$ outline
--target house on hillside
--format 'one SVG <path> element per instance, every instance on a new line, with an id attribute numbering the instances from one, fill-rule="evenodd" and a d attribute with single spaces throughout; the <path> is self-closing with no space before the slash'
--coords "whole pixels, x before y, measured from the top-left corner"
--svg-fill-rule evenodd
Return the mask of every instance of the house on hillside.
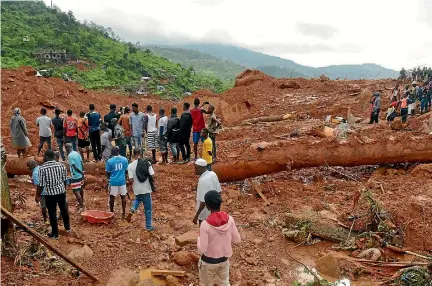
<path id="1" fill-rule="evenodd" d="M 66 53 L 66 49 L 61 50 L 45 49 L 46 50 L 41 50 L 32 54 L 40 60 L 47 62 L 64 62 L 71 58 L 71 55 Z"/>

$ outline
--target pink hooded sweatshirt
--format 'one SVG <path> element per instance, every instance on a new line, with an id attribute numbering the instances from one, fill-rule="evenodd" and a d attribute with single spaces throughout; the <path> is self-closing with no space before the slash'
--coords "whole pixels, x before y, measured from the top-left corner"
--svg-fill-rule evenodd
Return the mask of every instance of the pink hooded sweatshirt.
<path id="1" fill-rule="evenodd" d="M 240 235 L 232 217 L 226 213 L 221 211 L 210 214 L 206 220 L 201 223 L 200 230 L 200 235 L 197 241 L 197 246 L 200 253 L 212 258 L 231 257 L 232 255 L 232 243 L 240 243 L 241 241 Z"/>

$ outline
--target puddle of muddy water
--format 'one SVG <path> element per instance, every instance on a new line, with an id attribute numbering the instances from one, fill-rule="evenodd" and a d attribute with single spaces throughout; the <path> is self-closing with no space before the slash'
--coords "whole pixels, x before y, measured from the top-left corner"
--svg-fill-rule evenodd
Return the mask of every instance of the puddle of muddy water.
<path id="1" fill-rule="evenodd" d="M 153 285 L 167 285 L 167 281 L 163 279 L 155 278 L 157 277 L 152 276 L 151 271 L 153 270 L 152 268 L 148 268 L 148 269 L 141 270 L 139 273 L 139 277 L 140 281 L 152 281 Z"/>

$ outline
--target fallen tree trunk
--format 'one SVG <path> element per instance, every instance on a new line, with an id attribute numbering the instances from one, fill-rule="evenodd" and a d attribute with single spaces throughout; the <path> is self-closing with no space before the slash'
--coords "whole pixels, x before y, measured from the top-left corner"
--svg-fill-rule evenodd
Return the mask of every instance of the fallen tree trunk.
<path id="1" fill-rule="evenodd" d="M 300 141 L 282 141 L 276 146 L 262 150 L 251 149 L 236 157 L 236 161 L 215 164 L 212 168 L 217 174 L 221 182 L 237 181 L 256 176 L 293 169 L 323 166 L 348 166 L 405 163 L 432 163 L 432 136 L 415 135 L 411 133 L 398 132 L 389 137 L 378 133 L 374 138 L 353 136 L 346 141 L 340 141 L 327 139 L 311 142 L 310 138 L 305 138 Z"/>
<path id="2" fill-rule="evenodd" d="M 242 122 L 242 125 L 253 124 L 260 122 L 274 122 L 281 121 L 293 118 L 295 116 L 292 114 L 287 114 L 283 115 L 279 115 L 262 117 L 254 118 L 246 120 Z"/>
<path id="3" fill-rule="evenodd" d="M 353 136 L 344 142 L 328 138 L 316 140 L 306 137 L 296 140 L 279 141 L 276 145 L 267 148 L 256 150 L 256 144 L 250 144 L 249 150 L 241 149 L 242 153 L 237 156 L 235 160 L 224 163 L 216 163 L 212 168 L 218 175 L 220 182 L 237 181 L 266 174 L 293 169 L 324 166 L 351 166 L 402 163 L 432 163 L 432 136 L 416 134 L 405 132 L 390 132 L 391 136 L 383 133 L 387 132 L 383 129 L 381 133 L 377 133 L 372 137 L 365 137 Z M 8 156 L 6 168 L 8 174 L 18 175 L 31 174 L 25 163 L 31 158 L 20 159 L 16 156 Z M 164 172 L 171 171 L 185 174 L 185 176 L 193 175 L 193 168 L 189 165 L 164 165 L 166 166 L 156 166 L 156 172 Z M 88 175 L 100 176 L 105 174 L 105 163 L 99 163 L 89 162 L 84 164 L 84 168 Z"/>

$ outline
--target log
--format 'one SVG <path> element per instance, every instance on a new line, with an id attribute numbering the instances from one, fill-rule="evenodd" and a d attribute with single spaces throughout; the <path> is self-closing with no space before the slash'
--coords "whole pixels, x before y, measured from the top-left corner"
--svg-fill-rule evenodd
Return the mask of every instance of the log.
<path id="1" fill-rule="evenodd" d="M 282 141 L 278 144 L 260 151 L 252 148 L 238 155 L 235 160 L 224 163 L 216 163 L 212 168 L 221 182 L 238 181 L 257 176 L 294 169 L 324 166 L 341 166 L 348 167 L 362 165 L 369 165 L 403 163 L 432 163 L 432 136 L 403 132 L 392 132 L 392 136 L 386 136 L 377 132 L 375 136 L 367 137 L 352 136 L 346 141 L 331 140 L 329 138 L 311 141 L 309 137 L 294 141 Z"/>
<path id="2" fill-rule="evenodd" d="M 70 258 L 64 253 L 52 245 L 38 233 L 8 211 L 2 206 L 1 209 L 1 213 L 13 222 L 23 228 L 30 235 L 49 249 L 55 253 L 75 268 L 77 269 L 95 281 L 99 281 L 95 276 L 86 270 L 79 264 Z"/>
<path id="3" fill-rule="evenodd" d="M 254 124 L 260 122 L 274 122 L 281 121 L 293 118 L 295 116 L 292 114 L 287 114 L 283 115 L 279 115 L 262 117 L 254 118 L 246 120 L 242 122 L 242 125 Z"/>
<path id="4" fill-rule="evenodd" d="M 222 163 L 217 163 L 211 167 L 217 173 L 220 182 L 227 182 L 238 181 L 262 175 L 294 169 L 324 166 L 342 166 L 346 167 L 362 165 L 369 165 L 403 163 L 432 163 L 432 136 L 425 134 L 406 132 L 402 131 L 398 132 L 387 130 L 381 130 L 368 137 L 352 136 L 346 140 L 340 141 L 328 138 L 311 140 L 311 137 L 298 138 L 298 140 L 282 140 L 268 148 L 261 150 L 256 149 L 257 144 L 250 144 L 250 150 L 239 149 L 239 153 L 232 152 L 235 159 Z M 7 174 L 18 175 L 31 175 L 26 164 L 30 158 L 20 158 L 10 155 L 6 167 Z M 171 165 L 160 166 L 156 165 L 156 172 L 167 173 L 174 171 L 180 175 L 193 176 L 193 168 L 188 165 Z M 105 163 L 99 163 L 89 162 L 84 164 L 84 168 L 87 174 L 95 176 L 105 175 Z"/>
<path id="5" fill-rule="evenodd" d="M 151 274 L 155 276 L 167 276 L 169 275 L 181 277 L 186 275 L 186 273 L 185 271 L 175 270 L 151 270 Z"/>
<path id="6" fill-rule="evenodd" d="M 35 157 L 20 158 L 16 155 L 8 155 L 8 161 L 6 165 L 6 170 L 8 174 L 13 175 L 31 175 L 30 171 L 27 167 L 27 161 L 34 160 L 41 163 L 41 158 Z M 85 162 L 84 165 L 84 170 L 88 173 L 95 176 L 102 175 L 105 173 L 105 164 L 101 162 L 97 163 L 93 162 Z M 66 162 L 62 162 L 69 170 L 69 164 Z"/>
<path id="7" fill-rule="evenodd" d="M 309 233 L 313 236 L 318 237 L 322 239 L 337 242 L 341 242 L 346 240 L 350 237 L 356 237 L 356 234 L 351 233 L 347 230 L 324 220 L 323 218 L 317 217 L 304 216 L 290 213 L 286 213 L 284 218 L 285 228 L 292 229 L 297 226 L 302 225 L 305 232 Z M 288 237 L 284 234 L 286 238 L 290 238 Z"/>

